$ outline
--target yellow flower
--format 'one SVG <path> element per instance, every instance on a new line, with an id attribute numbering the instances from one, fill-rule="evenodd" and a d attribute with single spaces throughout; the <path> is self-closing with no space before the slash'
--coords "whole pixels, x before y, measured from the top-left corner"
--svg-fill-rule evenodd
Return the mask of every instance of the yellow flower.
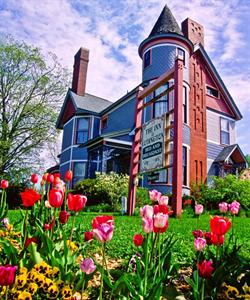
<path id="1" fill-rule="evenodd" d="M 59 279 L 59 280 L 56 281 L 56 285 L 57 285 L 59 289 L 62 289 L 64 285 L 64 282 L 63 281 Z"/>
<path id="2" fill-rule="evenodd" d="M 15 283 L 18 289 L 22 289 L 25 285 L 27 283 L 27 279 L 26 274 L 22 274 L 24 275 L 20 275 L 16 276 Z"/>
<path id="3" fill-rule="evenodd" d="M 78 249 L 77 245 L 73 242 L 68 240 L 67 243 L 68 246 L 71 251 L 74 252 L 78 250 Z"/>
<path id="4" fill-rule="evenodd" d="M 19 271 L 20 276 L 21 275 L 26 274 L 28 273 L 28 269 L 25 267 L 21 267 Z"/>
<path id="5" fill-rule="evenodd" d="M 49 299 L 57 299 L 58 293 L 59 295 L 59 290 L 57 286 L 57 285 L 54 284 L 52 285 L 48 288 L 48 291 L 47 291 L 49 295 L 48 294 Z"/>
<path id="6" fill-rule="evenodd" d="M 51 268 L 45 261 L 43 261 L 40 263 L 35 265 L 34 268 L 36 271 L 40 273 L 49 274 L 49 272 Z"/>
<path id="7" fill-rule="evenodd" d="M 49 277 L 55 278 L 53 277 L 58 277 L 60 272 L 59 268 L 57 267 L 53 267 L 50 271 L 49 275 L 51 276 Z"/>
<path id="8" fill-rule="evenodd" d="M 32 295 L 34 295 L 36 292 L 38 288 L 38 285 L 35 283 L 30 283 L 27 288 L 27 291 Z"/>
<path id="9" fill-rule="evenodd" d="M 53 285 L 53 281 L 51 279 L 47 278 L 46 277 L 43 285 L 43 290 L 47 292 L 48 288 Z"/>
<path id="10" fill-rule="evenodd" d="M 24 291 L 20 293 L 17 299 L 18 300 L 32 300 L 32 296 L 29 292 L 25 291 Z"/>
<path id="11" fill-rule="evenodd" d="M 13 227 L 13 225 L 12 224 L 8 224 L 7 227 L 7 228 L 8 231 L 12 231 Z"/>
<path id="12" fill-rule="evenodd" d="M 33 280 L 39 287 L 43 287 L 45 280 L 45 279 L 44 275 L 37 273 L 35 273 L 33 279 Z"/>
<path id="13" fill-rule="evenodd" d="M 69 286 L 65 286 L 62 290 L 61 292 L 63 299 L 67 298 L 72 297 L 72 290 Z"/>
<path id="14" fill-rule="evenodd" d="M 235 287 L 227 285 L 227 291 L 226 289 L 225 293 L 227 297 L 227 299 L 232 299 L 232 300 L 237 298 L 238 294 L 239 296 L 239 291 Z"/>

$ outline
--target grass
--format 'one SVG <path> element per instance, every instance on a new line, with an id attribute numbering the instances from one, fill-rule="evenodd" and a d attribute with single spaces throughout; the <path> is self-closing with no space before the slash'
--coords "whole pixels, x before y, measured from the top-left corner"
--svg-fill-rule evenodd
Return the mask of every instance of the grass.
<path id="1" fill-rule="evenodd" d="M 194 252 L 192 231 L 195 229 L 201 229 L 204 231 L 209 231 L 209 221 L 210 217 L 209 214 L 204 214 L 198 219 L 186 214 L 180 219 L 170 218 L 169 223 L 169 228 L 165 234 L 173 233 L 177 240 L 172 253 L 175 260 L 186 264 L 190 264 L 194 256 Z M 137 250 L 132 241 L 133 237 L 135 233 L 143 233 L 141 223 L 141 216 L 123 216 L 114 214 L 115 223 L 115 227 L 113 239 L 108 243 L 107 247 L 108 255 L 113 258 L 118 258 L 129 259 Z M 240 254 L 246 257 L 250 258 L 250 242 L 249 238 L 250 218 L 236 217 L 234 222 L 234 226 L 237 238 L 242 246 Z M 91 230 L 91 222 L 94 217 L 101 214 L 99 213 L 88 213 L 80 212 L 76 218 L 76 226 L 75 235 L 80 243 L 84 238 L 84 231 L 88 231 Z M 8 216 L 9 214 L 10 221 L 18 226 L 20 224 L 21 214 L 17 211 L 9 211 Z M 90 252 L 99 251 L 99 245 L 97 241 L 94 241 Z M 65 230 L 70 231 L 72 219 L 71 218 L 65 228 Z M 229 234 L 225 236 L 228 238 Z"/>

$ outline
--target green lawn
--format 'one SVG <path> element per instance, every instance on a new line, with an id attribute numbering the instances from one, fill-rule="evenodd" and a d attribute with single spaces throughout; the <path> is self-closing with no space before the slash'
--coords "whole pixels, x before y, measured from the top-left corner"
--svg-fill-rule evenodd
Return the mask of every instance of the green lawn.
<path id="1" fill-rule="evenodd" d="M 209 231 L 209 222 L 210 216 L 207 214 L 203 214 L 199 220 L 189 216 L 185 216 L 180 219 L 170 218 L 169 223 L 169 227 L 166 234 L 173 233 L 178 240 L 175 245 L 173 254 L 174 258 L 180 262 L 191 263 L 194 254 L 192 230 L 199 228 L 205 231 Z M 109 256 L 113 258 L 123 258 L 128 259 L 132 254 L 136 252 L 136 248 L 133 244 L 132 240 L 134 233 L 142 233 L 141 220 L 140 216 L 131 217 L 127 216 L 114 215 L 115 221 L 115 229 L 113 239 L 109 242 L 107 247 Z M 250 259 L 250 241 L 249 237 L 250 227 L 250 218 L 236 217 L 234 224 L 236 235 L 242 245 L 241 254 Z M 76 223 L 76 228 L 75 235 L 77 235 L 79 241 L 84 238 L 83 232 L 91 229 L 91 220 L 99 213 L 82 213 L 77 216 Z M 9 211 L 9 217 L 11 222 L 17 223 L 18 228 L 18 220 L 20 220 L 20 215 L 18 211 Z M 94 242 L 90 251 L 96 251 L 98 246 L 98 242 Z M 71 218 L 66 226 L 65 230 L 70 230 L 72 220 Z M 226 237 L 230 237 L 228 233 Z"/>

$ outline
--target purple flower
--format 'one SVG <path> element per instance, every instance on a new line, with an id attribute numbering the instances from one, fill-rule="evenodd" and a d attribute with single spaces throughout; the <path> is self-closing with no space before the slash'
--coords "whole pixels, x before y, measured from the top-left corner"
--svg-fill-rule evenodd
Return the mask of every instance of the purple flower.
<path id="1" fill-rule="evenodd" d="M 203 210 L 203 205 L 199 204 L 195 205 L 195 214 L 198 215 L 202 214 Z"/>
<path id="2" fill-rule="evenodd" d="M 82 271 L 83 272 L 87 274 L 88 275 L 94 272 L 96 268 L 96 265 L 95 265 L 93 260 L 91 258 L 87 258 L 85 259 L 80 263 L 80 267 Z"/>
<path id="3" fill-rule="evenodd" d="M 235 215 L 239 213 L 240 207 L 240 203 L 236 201 L 234 201 L 230 204 L 229 205 L 229 210 L 232 215 Z"/>
<path id="4" fill-rule="evenodd" d="M 228 210 L 228 204 L 226 202 L 223 202 L 219 203 L 219 209 L 221 213 L 226 213 Z"/>

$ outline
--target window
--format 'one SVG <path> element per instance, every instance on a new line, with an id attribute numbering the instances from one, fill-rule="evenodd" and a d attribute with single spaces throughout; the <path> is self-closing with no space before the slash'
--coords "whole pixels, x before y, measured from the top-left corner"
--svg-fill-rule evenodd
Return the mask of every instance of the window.
<path id="1" fill-rule="evenodd" d="M 230 130 L 229 123 L 230 121 L 226 119 L 222 118 L 220 120 L 220 126 L 221 132 L 220 134 L 221 144 L 229 145 L 230 143 Z"/>
<path id="2" fill-rule="evenodd" d="M 106 116 L 107 117 L 103 117 L 101 120 L 101 129 L 103 129 L 107 128 L 108 121 L 108 117 Z"/>
<path id="3" fill-rule="evenodd" d="M 207 86 L 206 89 L 206 93 L 210 96 L 217 98 L 219 98 L 219 94 L 217 89 Z"/>
<path id="4" fill-rule="evenodd" d="M 151 63 L 151 50 L 148 50 L 144 55 L 144 68 L 148 67 Z"/>
<path id="5" fill-rule="evenodd" d="M 184 59 L 183 60 L 183 64 L 185 67 L 185 51 L 183 49 L 179 48 L 177 48 L 177 55 L 181 57 L 180 58 Z"/>
<path id="6" fill-rule="evenodd" d="M 183 173 L 182 184 L 186 186 L 187 186 L 187 162 L 188 164 L 187 159 L 187 147 L 183 146 L 182 149 L 182 159 L 183 169 Z"/>
<path id="7" fill-rule="evenodd" d="M 183 122 L 187 124 L 187 89 L 184 85 L 183 90 Z"/>
<path id="8" fill-rule="evenodd" d="M 88 139 L 88 126 L 89 124 L 88 119 L 84 118 L 79 118 L 77 119 L 76 134 L 76 144 L 80 144 L 85 143 Z"/>
<path id="9" fill-rule="evenodd" d="M 153 117 L 155 118 L 161 116 L 165 113 L 169 111 L 168 95 L 166 94 L 162 96 L 155 102 L 154 101 L 153 112 Z M 154 98 L 158 97 L 168 89 L 168 83 L 167 83 L 155 90 L 154 94 Z"/>
<path id="10" fill-rule="evenodd" d="M 73 167 L 73 186 L 80 180 L 84 179 L 86 172 L 86 162 L 74 162 Z"/>

